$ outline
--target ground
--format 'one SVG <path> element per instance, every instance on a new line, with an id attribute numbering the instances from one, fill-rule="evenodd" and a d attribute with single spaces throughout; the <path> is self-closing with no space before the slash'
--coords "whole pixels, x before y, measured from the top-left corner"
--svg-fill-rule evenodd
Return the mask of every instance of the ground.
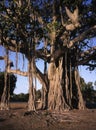
<path id="1" fill-rule="evenodd" d="M 96 109 L 77 110 L 73 110 L 60 112 L 46 111 L 39 111 L 41 110 L 34 112 L 28 112 L 27 109 L 27 104 L 25 103 L 11 103 L 10 108 L 11 106 L 10 110 L 6 111 L 0 111 L 0 130 L 96 130 Z"/>

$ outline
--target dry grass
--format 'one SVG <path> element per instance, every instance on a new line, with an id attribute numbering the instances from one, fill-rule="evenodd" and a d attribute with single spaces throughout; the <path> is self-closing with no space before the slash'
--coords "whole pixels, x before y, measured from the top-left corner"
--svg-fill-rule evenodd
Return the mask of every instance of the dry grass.
<path id="1" fill-rule="evenodd" d="M 26 109 L 27 107 L 27 102 L 11 102 L 10 104 L 10 108 L 13 109 Z"/>

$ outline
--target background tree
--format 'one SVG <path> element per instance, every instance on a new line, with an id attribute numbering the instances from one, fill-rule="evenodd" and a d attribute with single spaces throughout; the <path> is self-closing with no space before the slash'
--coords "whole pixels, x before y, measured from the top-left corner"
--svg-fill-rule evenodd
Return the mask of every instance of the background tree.
<path id="1" fill-rule="evenodd" d="M 10 100 L 13 102 L 28 102 L 28 100 L 29 94 L 19 93 L 21 94 L 14 94 L 12 95 Z"/>
<path id="2" fill-rule="evenodd" d="M 27 94 L 21 93 L 19 94 L 12 94 L 11 99 L 11 101 L 15 102 L 13 101 L 18 102 L 27 102 L 29 97 L 29 96 L 28 92 Z M 41 90 L 36 90 L 36 98 L 35 96 L 36 100 L 36 101 L 41 100 Z"/>
<path id="3" fill-rule="evenodd" d="M 13 95 L 14 90 L 16 87 L 16 83 L 17 79 L 15 75 L 11 74 L 8 74 L 8 78 L 7 76 L 8 80 L 7 85 L 10 86 L 10 95 Z M 1 97 L 3 93 L 4 87 L 4 72 L 0 72 L 0 99 L 1 101 Z"/>
<path id="4" fill-rule="evenodd" d="M 16 70 L 8 69 L 8 73 L 14 73 L 29 77 L 29 93 L 28 110 L 35 110 L 35 105 L 34 78 L 38 78 L 42 85 L 42 93 L 41 98 L 42 96 L 41 108 L 46 109 L 57 110 L 57 111 L 66 109 L 70 109 L 74 108 L 83 109 L 86 107 L 85 106 L 82 95 L 81 90 L 80 78 L 78 68 L 79 65 L 86 65 L 95 69 L 96 65 L 96 58 L 95 60 L 96 52 L 96 43 L 90 44 L 89 39 L 96 37 L 96 12 L 94 7 L 95 3 L 95 0 L 89 2 L 86 0 L 78 0 L 80 1 L 74 0 L 44 0 L 37 0 L 33 1 L 29 0 L 7 1 L 0 1 L 1 10 L 0 8 L 0 35 L 1 39 L 0 44 L 9 50 L 17 52 L 16 62 L 17 60 Z M 21 72 L 18 68 L 18 51 L 28 59 L 28 72 Z M 42 73 L 36 65 L 36 59 L 40 59 L 44 60 L 44 72 Z M 48 67 L 46 66 L 48 63 Z"/>
<path id="5" fill-rule="evenodd" d="M 94 90 L 93 83 L 91 82 L 86 83 L 83 78 L 80 79 L 81 83 L 81 88 L 84 99 L 85 103 L 86 101 L 86 106 L 89 108 L 96 108 L 96 90 Z"/>
<path id="6" fill-rule="evenodd" d="M 37 90 L 36 93 L 36 101 L 41 100 L 41 90 Z"/>

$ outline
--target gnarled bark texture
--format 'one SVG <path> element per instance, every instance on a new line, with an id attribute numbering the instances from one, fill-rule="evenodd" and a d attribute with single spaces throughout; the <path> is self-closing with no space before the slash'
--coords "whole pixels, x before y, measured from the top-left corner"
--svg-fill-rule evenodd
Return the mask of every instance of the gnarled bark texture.
<path id="1" fill-rule="evenodd" d="M 78 108 L 79 109 L 84 109 L 85 107 L 85 106 L 82 95 L 80 87 L 80 79 L 78 69 L 72 68 L 70 61 L 67 57 L 66 53 L 65 52 L 65 56 L 60 59 L 59 58 L 58 65 L 54 62 L 55 63 L 51 63 L 49 64 L 48 73 L 48 77 L 50 82 L 49 86 L 48 101 L 48 109 L 53 110 L 62 111 L 62 110 Z"/>
<path id="2" fill-rule="evenodd" d="M 33 58 L 30 62 L 29 60 L 29 94 L 28 107 L 28 111 L 35 111 L 36 110 L 35 99 L 35 91 L 33 83 L 33 71 L 32 73 L 33 69 Z"/>
<path id="3" fill-rule="evenodd" d="M 69 109 L 69 107 L 65 100 L 64 95 L 64 86 L 63 71 L 63 59 L 62 57 L 59 61 L 57 68 L 55 63 L 51 63 L 50 64 L 48 70 L 49 74 L 48 75 L 50 82 L 49 86 L 48 101 L 48 109 L 53 110 L 60 110 Z M 53 64 L 53 66 L 51 65 Z M 51 71 L 51 75 L 50 73 Z"/>

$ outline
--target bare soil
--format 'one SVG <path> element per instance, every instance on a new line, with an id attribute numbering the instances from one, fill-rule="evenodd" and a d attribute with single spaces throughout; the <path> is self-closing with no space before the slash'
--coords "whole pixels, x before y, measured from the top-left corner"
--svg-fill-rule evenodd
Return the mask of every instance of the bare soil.
<path id="1" fill-rule="evenodd" d="M 96 109 L 77 110 L 73 110 L 60 112 L 46 111 L 39 111 L 41 110 L 34 112 L 28 112 L 27 109 L 27 104 L 25 103 L 11 103 L 10 108 L 10 110 L 6 111 L 0 111 L 0 130 L 96 130 Z"/>

